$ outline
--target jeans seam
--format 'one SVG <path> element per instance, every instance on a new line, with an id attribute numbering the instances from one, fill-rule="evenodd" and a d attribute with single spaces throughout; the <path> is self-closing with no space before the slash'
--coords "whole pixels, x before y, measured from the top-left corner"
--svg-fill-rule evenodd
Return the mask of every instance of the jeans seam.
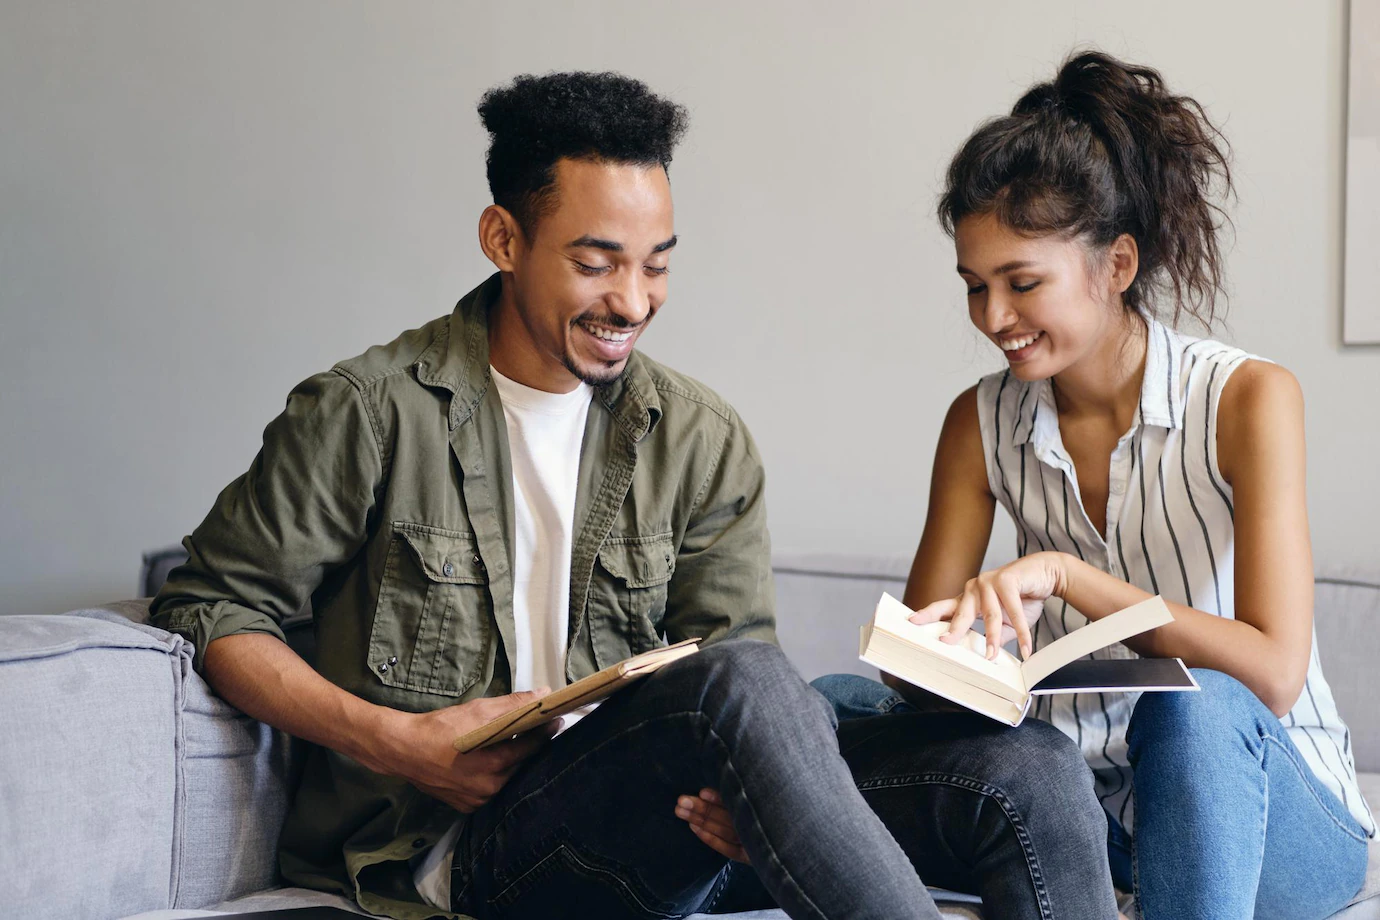
<path id="1" fill-rule="evenodd" d="M 778 856 L 777 849 L 767 837 L 751 801 L 744 796 L 744 803 L 752 815 L 754 829 L 762 841 L 768 857 L 784 879 L 794 889 L 794 893 L 820 918 L 825 918 L 824 912 L 808 897 Z M 707 732 L 724 752 L 725 769 L 733 776 L 741 790 L 742 784 L 722 741 L 715 731 L 711 721 Z"/>
<path id="2" fill-rule="evenodd" d="M 1306 763 L 1300 764 L 1289 747 L 1271 734 L 1262 734 L 1262 740 L 1275 746 L 1285 755 L 1289 762 L 1299 774 L 1313 799 L 1333 823 L 1347 835 L 1359 841 L 1368 842 L 1369 838 L 1363 833 L 1357 833 L 1340 820 L 1314 786 L 1314 780 L 1321 781 Z M 1352 817 L 1348 812 L 1347 817 Z M 1268 784 L 1268 774 L 1266 780 Z"/>
<path id="3" fill-rule="evenodd" d="M 494 823 L 493 828 L 482 844 L 472 851 L 468 876 L 473 877 L 478 859 L 488 849 L 498 832 L 499 827 L 517 807 L 538 795 L 563 775 L 577 767 L 584 760 L 624 735 L 658 722 L 686 717 L 703 719 L 709 723 L 708 733 L 724 750 L 725 767 L 736 779 L 737 773 L 720 739 L 713 729 L 712 722 L 702 711 L 686 711 L 662 714 L 633 724 L 614 735 L 609 736 L 568 764 L 562 770 L 509 806 Z M 751 802 L 744 800 L 753 815 L 754 824 L 768 852 L 768 856 L 805 903 L 821 918 L 825 915 L 804 893 L 789 871 L 781 863 L 776 850 L 765 836 Z"/>
<path id="4" fill-rule="evenodd" d="M 560 843 L 533 866 L 511 881 L 489 899 L 490 905 L 495 905 L 526 879 L 543 868 L 548 863 L 562 853 L 589 875 L 606 878 L 623 895 L 625 902 L 631 902 L 631 906 L 649 916 L 669 920 L 682 916 L 678 913 L 670 913 L 646 904 L 625 880 L 615 872 L 592 865 L 581 859 L 578 853 L 566 843 Z"/>
<path id="5" fill-rule="evenodd" d="M 996 801 L 1015 832 L 1024 854 L 1039 906 L 1042 920 L 1053 920 L 1054 916 L 1038 859 L 1028 832 L 1017 811 L 1004 791 L 997 787 L 971 778 L 952 774 L 926 773 L 888 777 L 881 780 L 868 780 L 858 784 L 859 792 L 875 789 L 926 784 L 947 785 L 977 793 Z"/>
<path id="6" fill-rule="evenodd" d="M 714 909 L 718 904 L 728 886 L 733 864 L 731 860 L 720 873 L 719 877 L 715 882 L 709 894 L 697 909 L 696 913 L 714 913 Z"/>
<path id="7" fill-rule="evenodd" d="M 1139 876 L 1138 847 L 1138 835 L 1131 835 L 1132 891 L 1137 917 L 1141 920 L 1147 920 L 1143 907 L 1140 894 L 1141 888 Z"/>

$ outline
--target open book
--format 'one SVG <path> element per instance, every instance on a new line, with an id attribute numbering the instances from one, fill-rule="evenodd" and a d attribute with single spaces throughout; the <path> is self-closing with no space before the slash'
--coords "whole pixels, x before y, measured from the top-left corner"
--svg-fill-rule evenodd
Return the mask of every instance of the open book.
<path id="1" fill-rule="evenodd" d="M 621 689 L 674 661 L 698 652 L 698 639 L 689 639 L 629 658 L 555 691 L 540 699 L 514 709 L 457 738 L 453 748 L 462 753 L 468 753 L 511 738 L 589 705 L 605 699 Z"/>
<path id="2" fill-rule="evenodd" d="M 957 645 L 943 642 L 939 638 L 951 628 L 947 621 L 921 625 L 909 622 L 912 611 L 890 595 L 883 594 L 871 622 L 861 628 L 860 660 L 972 710 L 1015 727 L 1024 719 L 1035 696 L 1064 693 L 1197 690 L 1197 683 L 1179 658 L 1085 659 L 1094 651 L 1173 621 L 1173 614 L 1158 596 L 1095 621 L 1045 646 L 1023 662 L 1002 648 L 993 661 L 986 658 L 986 636 L 970 630 Z"/>

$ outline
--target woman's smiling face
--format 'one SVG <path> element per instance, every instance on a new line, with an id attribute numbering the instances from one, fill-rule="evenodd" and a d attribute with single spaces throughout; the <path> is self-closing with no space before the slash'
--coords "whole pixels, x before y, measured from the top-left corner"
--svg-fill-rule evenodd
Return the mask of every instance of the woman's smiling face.
<path id="1" fill-rule="evenodd" d="M 973 324 L 1002 350 L 1015 377 L 1026 381 L 1053 377 L 1094 352 L 1104 340 L 1122 310 L 1119 295 L 1129 282 L 1110 260 L 1104 273 L 1091 268 L 1098 261 L 1083 242 L 1053 234 L 1030 236 L 1013 231 L 991 215 L 974 215 L 963 218 L 954 229 L 958 272 L 967 286 L 969 313 Z"/>

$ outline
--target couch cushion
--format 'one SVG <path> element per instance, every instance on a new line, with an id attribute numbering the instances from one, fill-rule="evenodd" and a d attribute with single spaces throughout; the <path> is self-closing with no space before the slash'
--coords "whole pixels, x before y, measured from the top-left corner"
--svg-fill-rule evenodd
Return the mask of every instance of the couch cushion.
<path id="1" fill-rule="evenodd" d="M 297 888 L 285 888 L 265 892 L 219 904 L 208 910 L 184 911 L 156 911 L 125 918 L 123 920 L 193 920 L 197 918 L 221 916 L 225 913 L 238 913 L 287 909 L 315 906 L 332 906 L 366 915 L 355 903 L 337 895 Z M 727 915 L 696 915 L 686 920 L 789 920 L 779 909 Z M 976 909 L 965 903 L 940 903 L 943 920 L 982 920 Z"/>
<path id="2" fill-rule="evenodd" d="M 181 670 L 181 694 L 178 714 L 182 741 L 177 760 L 179 830 L 174 844 L 172 907 L 200 908 L 269 888 L 279 883 L 276 850 L 294 779 L 291 738 L 247 717 L 216 696 L 202 678 L 190 668 L 190 658 Z M 72 614 L 83 618 L 128 622 L 130 629 L 168 641 L 174 637 L 148 624 L 148 601 L 123 601 Z"/>
<path id="3" fill-rule="evenodd" d="M 1365 883 L 1353 900 L 1353 905 L 1358 905 L 1362 902 L 1367 902 L 1368 912 L 1354 914 L 1343 912 L 1348 920 L 1358 920 L 1362 917 L 1380 919 L 1380 838 L 1375 838 L 1369 842 L 1369 861 Z M 1380 773 L 1364 773 L 1358 773 L 1358 782 L 1363 795 L 1370 804 L 1380 803 Z"/>
<path id="4" fill-rule="evenodd" d="M 113 917 L 170 904 L 173 851 L 178 831 L 176 766 L 182 742 L 177 715 L 181 702 L 181 675 L 191 653 L 179 637 L 151 635 L 119 623 L 64 616 L 14 616 L 0 618 L 0 772 L 0 852 L 5 853 L 5 913 L 30 918 Z"/>
<path id="5" fill-rule="evenodd" d="M 1357 770 L 1380 773 L 1380 709 L 1375 706 L 1375 661 L 1380 658 L 1380 581 L 1380 575 L 1343 569 L 1325 569 L 1319 573 L 1315 585 L 1315 620 L 1321 663 L 1339 710 L 1349 729 Z M 1375 807 L 1379 802 L 1369 794 L 1366 799 Z"/>

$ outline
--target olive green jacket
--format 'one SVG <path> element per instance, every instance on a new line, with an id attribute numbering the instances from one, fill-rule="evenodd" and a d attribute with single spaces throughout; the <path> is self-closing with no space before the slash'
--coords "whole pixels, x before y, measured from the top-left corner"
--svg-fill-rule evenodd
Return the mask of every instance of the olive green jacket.
<path id="1" fill-rule="evenodd" d="M 370 702 L 408 711 L 424 711 L 510 691 L 514 649 L 512 473 L 502 404 L 489 376 L 487 314 L 502 288 L 497 274 L 460 301 L 454 312 L 307 380 L 290 393 L 284 412 L 266 427 L 262 449 L 247 472 L 223 490 L 206 519 L 184 543 L 191 559 L 173 572 L 153 603 L 154 622 L 192 641 L 199 669 L 208 643 L 227 635 L 259 631 L 283 638 L 279 623 L 312 600 L 319 673 Z M 567 676 L 571 681 L 667 641 L 745 637 L 774 641 L 774 605 L 762 466 L 749 433 L 734 411 L 712 391 L 634 352 L 619 380 L 595 390 L 582 446 L 573 533 Z M 368 910 L 410 920 L 438 915 L 415 892 L 408 860 L 431 846 L 457 818 L 456 813 L 398 779 L 380 776 L 339 753 L 312 747 L 280 841 L 281 870 L 290 883 L 349 894 Z"/>

